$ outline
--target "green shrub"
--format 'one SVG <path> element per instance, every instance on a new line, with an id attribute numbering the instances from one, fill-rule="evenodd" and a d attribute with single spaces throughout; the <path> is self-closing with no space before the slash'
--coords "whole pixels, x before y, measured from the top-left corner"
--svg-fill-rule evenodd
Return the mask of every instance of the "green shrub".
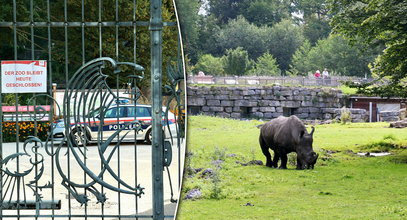
<path id="1" fill-rule="evenodd" d="M 257 59 L 252 70 L 250 70 L 250 75 L 265 76 L 277 76 L 281 75 L 281 71 L 278 66 L 276 59 L 270 54 L 269 53 L 265 53 Z"/>
<path id="2" fill-rule="evenodd" d="M 225 197 L 222 194 L 221 179 L 220 181 L 219 173 L 220 169 L 218 168 L 216 168 L 213 172 L 212 181 L 212 185 L 211 192 L 209 196 L 212 199 L 221 199 Z"/>
<path id="3" fill-rule="evenodd" d="M 220 57 L 215 57 L 210 54 L 205 54 L 201 56 L 198 61 L 194 68 L 194 69 L 197 74 L 199 71 L 203 71 L 205 74 L 209 75 L 213 75 L 215 76 L 220 75 L 224 75 L 224 71 L 223 70 L 224 68 L 223 63 L 223 59 Z"/>
<path id="4" fill-rule="evenodd" d="M 231 75 L 235 75 L 240 76 L 245 75 L 248 70 L 250 69 L 251 63 L 251 62 L 248 57 L 248 52 L 241 47 L 239 47 L 235 49 L 231 49 L 227 50 L 226 55 L 224 58 L 224 70 L 226 74 Z"/>
<path id="5" fill-rule="evenodd" d="M 223 148 L 215 147 L 214 151 L 212 155 L 212 160 L 222 160 L 224 161 L 226 157 L 226 153 L 227 149 L 225 148 Z"/>
<path id="6" fill-rule="evenodd" d="M 291 153 L 287 155 L 288 157 L 288 164 L 293 165 L 291 166 L 296 166 L 297 164 L 297 154 L 293 153 Z"/>
<path id="7" fill-rule="evenodd" d="M 351 113 L 349 109 L 345 107 L 344 106 L 341 110 L 341 114 L 340 119 L 342 124 L 347 124 L 347 123 L 352 121 L 352 117 Z"/>

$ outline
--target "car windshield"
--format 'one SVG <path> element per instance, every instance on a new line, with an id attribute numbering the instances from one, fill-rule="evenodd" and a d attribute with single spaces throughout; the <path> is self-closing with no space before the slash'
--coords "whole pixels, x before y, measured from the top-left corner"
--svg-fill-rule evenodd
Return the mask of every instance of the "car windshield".
<path id="1" fill-rule="evenodd" d="M 90 111 L 87 116 L 88 118 L 97 117 L 95 116 L 99 115 L 101 107 L 100 108 L 96 108 L 96 109 Z"/>

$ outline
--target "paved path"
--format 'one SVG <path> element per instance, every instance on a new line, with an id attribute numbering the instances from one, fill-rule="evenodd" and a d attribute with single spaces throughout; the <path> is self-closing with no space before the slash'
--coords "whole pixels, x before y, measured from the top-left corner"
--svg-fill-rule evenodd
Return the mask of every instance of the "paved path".
<path id="1" fill-rule="evenodd" d="M 120 210 L 120 214 L 125 215 L 144 214 L 151 213 L 152 201 L 151 155 L 151 145 L 137 144 L 125 143 L 119 146 L 119 151 L 113 153 L 112 161 L 109 164 L 115 173 L 120 175 L 121 179 L 131 186 L 136 186 L 135 177 L 137 174 L 137 184 L 145 188 L 144 190 L 145 194 L 136 199 L 135 195 L 121 194 L 107 189 L 103 189 L 108 199 L 103 206 L 97 203 L 96 197 L 87 192 L 90 200 L 87 207 L 81 205 L 73 198 L 69 199 L 68 191 L 61 184 L 61 179 L 60 175 L 55 167 L 56 161 L 54 156 L 54 166 L 51 166 L 52 162 L 52 157 L 45 152 L 44 148 L 40 148 L 38 152 L 44 156 L 44 173 L 39 182 L 41 186 L 54 179 L 55 184 L 54 199 L 61 200 L 62 204 L 61 210 L 56 210 L 54 214 L 69 214 L 68 210 L 71 206 L 71 214 L 100 214 L 103 210 L 104 214 L 113 215 L 118 215 Z M 91 182 L 91 178 L 85 176 L 83 171 L 80 167 L 71 153 L 67 155 L 67 148 L 63 146 L 59 155 L 60 164 L 64 175 L 70 176 L 71 180 L 77 183 Z M 90 145 L 86 153 L 86 166 L 93 172 L 98 174 L 101 166 L 97 144 Z M 175 200 L 178 196 L 178 153 L 176 144 L 173 145 L 173 159 L 170 168 Z M 166 206 L 165 211 L 167 215 L 174 215 L 175 205 L 170 203 L 171 196 L 167 172 L 164 172 L 164 198 Z M 17 143 L 3 143 L 2 147 L 3 153 L 3 158 L 16 152 Z M 21 156 L 19 170 L 21 171 L 29 169 L 31 165 L 28 159 L 24 160 Z M 52 200 L 52 189 L 42 189 L 43 200 Z M 109 175 L 105 174 L 104 181 L 114 186 L 118 186 L 117 181 Z M 6 165 L 10 169 L 16 169 L 16 160 L 12 160 Z M 111 153 L 114 146 L 110 146 L 103 156 L 107 157 Z M 27 192 L 27 200 L 33 199 L 31 190 L 26 188 Z M 24 152 L 23 143 L 19 143 L 19 152 Z M 51 211 L 41 210 L 41 214 L 51 214 Z M 26 183 L 33 178 L 34 175 L 26 177 Z M 15 211 L 3 211 L 3 214 L 13 213 Z M 184 152 L 182 150 L 181 155 L 182 166 Z M 31 211 L 21 211 L 27 214 Z M 137 154 L 137 160 L 135 160 L 135 154 Z M 120 156 L 120 163 L 117 162 Z M 101 190 L 99 186 L 96 189 Z M 82 188 L 79 192 L 83 192 Z"/>

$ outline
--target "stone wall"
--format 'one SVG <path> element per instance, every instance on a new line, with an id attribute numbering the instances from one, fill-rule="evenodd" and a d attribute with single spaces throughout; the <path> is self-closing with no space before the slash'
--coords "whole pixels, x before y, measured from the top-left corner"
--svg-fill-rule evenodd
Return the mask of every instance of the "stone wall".
<path id="1" fill-rule="evenodd" d="M 349 109 L 351 115 L 351 121 L 354 122 L 364 122 L 368 121 L 369 114 L 368 113 L 365 109 L 361 109 L 353 108 L 351 109 Z M 338 120 L 340 120 L 341 116 L 341 113 L 342 109 L 335 109 L 333 110 L 334 114 L 333 115 L 333 119 Z M 322 111 L 327 111 L 325 110 L 324 110 Z"/>
<path id="2" fill-rule="evenodd" d="M 389 122 L 396 121 L 400 120 L 400 112 L 398 111 L 382 111 L 379 113 L 380 121 Z"/>
<path id="3" fill-rule="evenodd" d="M 254 118 L 271 119 L 283 115 L 289 115 L 294 114 L 303 119 L 315 119 L 328 120 L 340 117 L 340 109 L 344 104 L 344 96 L 340 90 L 331 88 L 305 88 L 274 86 L 244 87 L 220 87 L 190 86 L 187 90 L 188 109 L 190 114 L 199 114 L 212 115 L 230 118 Z M 366 111 L 361 109 L 351 109 L 353 121 L 358 122 L 366 120 Z"/>

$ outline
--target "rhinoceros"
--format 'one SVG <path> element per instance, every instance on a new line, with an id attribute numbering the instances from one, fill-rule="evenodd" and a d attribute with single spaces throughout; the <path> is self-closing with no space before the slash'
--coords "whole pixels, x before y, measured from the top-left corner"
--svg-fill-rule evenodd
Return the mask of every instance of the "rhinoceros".
<path id="1" fill-rule="evenodd" d="M 287 154 L 293 152 L 297 152 L 297 169 L 313 169 L 319 155 L 315 153 L 312 149 L 314 128 L 313 126 L 311 133 L 308 133 L 302 121 L 293 115 L 294 116 L 287 117 L 281 116 L 270 121 L 261 126 L 259 141 L 263 153 L 266 157 L 266 166 L 276 168 L 279 160 L 281 157 L 281 164 L 279 168 L 283 169 L 287 169 Z M 274 151 L 274 157 L 272 161 L 271 156 L 269 151 L 269 148 Z"/>

